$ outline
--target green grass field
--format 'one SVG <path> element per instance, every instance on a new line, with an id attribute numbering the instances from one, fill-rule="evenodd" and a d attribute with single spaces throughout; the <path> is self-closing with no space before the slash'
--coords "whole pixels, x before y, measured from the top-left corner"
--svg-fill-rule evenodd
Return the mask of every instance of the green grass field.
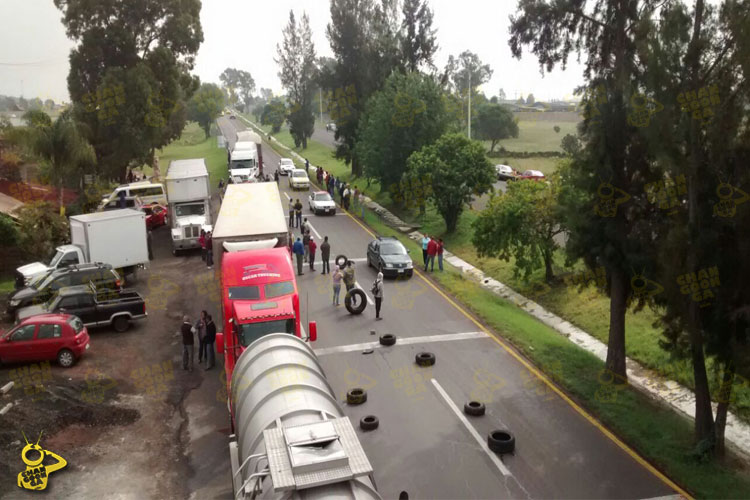
<path id="1" fill-rule="evenodd" d="M 496 146 L 496 150 L 502 147 L 509 151 L 526 151 L 530 152 L 547 151 L 562 151 L 560 145 L 563 137 L 567 134 L 576 134 L 576 122 L 563 121 L 557 122 L 533 118 L 543 113 L 521 113 L 529 116 L 524 119 L 519 120 L 519 137 L 501 140 Z M 556 125 L 560 127 L 560 132 L 556 133 L 553 128 Z M 485 141 L 486 146 L 489 150 L 490 143 Z"/>
<path id="2" fill-rule="evenodd" d="M 227 154 L 225 149 L 217 147 L 217 138 L 213 135 L 207 139 L 203 130 L 195 122 L 191 122 L 186 125 L 181 138 L 157 152 L 162 177 L 166 175 L 169 162 L 179 159 L 204 158 L 209 172 L 212 189 L 217 189 L 219 179 L 227 179 Z"/>

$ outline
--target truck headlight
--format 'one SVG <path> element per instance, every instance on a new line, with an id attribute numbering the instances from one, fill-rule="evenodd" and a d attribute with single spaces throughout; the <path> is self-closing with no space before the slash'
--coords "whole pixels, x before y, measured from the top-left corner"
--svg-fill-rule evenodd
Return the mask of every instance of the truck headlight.
<path id="1" fill-rule="evenodd" d="M 393 264 L 389 263 L 385 263 L 385 267 L 388 268 L 393 268 Z"/>

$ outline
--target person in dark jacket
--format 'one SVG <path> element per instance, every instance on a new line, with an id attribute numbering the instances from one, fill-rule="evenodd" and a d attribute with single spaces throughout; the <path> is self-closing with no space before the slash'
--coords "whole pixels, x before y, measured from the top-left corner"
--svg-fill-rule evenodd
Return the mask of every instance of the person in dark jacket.
<path id="1" fill-rule="evenodd" d="M 320 245 L 322 264 L 323 269 L 321 274 L 330 273 L 330 265 L 329 261 L 330 255 L 330 245 L 328 241 L 328 236 L 324 236 L 324 242 Z"/>
<path id="2" fill-rule="evenodd" d="M 189 318 L 186 314 L 183 318 L 183 322 L 181 326 L 181 330 L 183 350 L 183 369 L 192 372 L 193 368 L 194 352 L 194 334 L 196 330 L 190 322 Z"/>
<path id="3" fill-rule="evenodd" d="M 206 261 L 208 269 L 212 269 L 213 263 L 213 250 L 212 231 L 207 231 L 205 240 L 206 250 Z"/>
<path id="4" fill-rule="evenodd" d="M 153 260 L 154 259 L 152 246 L 152 231 L 148 229 L 147 234 L 147 247 L 149 260 Z"/>
<path id="5" fill-rule="evenodd" d="M 298 275 L 303 275 L 303 266 L 304 248 L 301 240 L 299 236 L 293 246 L 293 252 L 296 256 L 297 264 Z"/>
<path id="6" fill-rule="evenodd" d="M 308 231 L 303 231 L 303 237 L 302 242 L 304 250 L 304 258 L 303 262 L 307 263 L 309 259 L 309 244 L 311 237 L 310 232 Z"/>
<path id="7" fill-rule="evenodd" d="M 297 227 L 301 227 L 302 221 L 302 212 L 303 206 L 299 199 L 296 199 L 296 201 L 294 207 L 295 211 L 296 225 Z"/>
<path id="8" fill-rule="evenodd" d="M 207 314 L 206 319 L 206 334 L 204 342 L 206 351 L 207 363 L 205 370 L 209 370 L 215 366 L 215 355 L 214 344 L 216 337 L 216 326 L 210 314 Z"/>
<path id="9" fill-rule="evenodd" d="M 315 270 L 314 267 L 315 256 L 317 245 L 312 236 L 309 236 L 308 249 L 309 247 L 309 256 L 308 258 L 310 266 L 310 270 L 313 271 Z"/>

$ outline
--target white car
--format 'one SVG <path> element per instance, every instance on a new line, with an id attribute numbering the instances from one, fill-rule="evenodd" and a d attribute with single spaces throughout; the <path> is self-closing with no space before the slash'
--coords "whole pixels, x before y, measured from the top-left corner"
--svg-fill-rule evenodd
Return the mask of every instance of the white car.
<path id="1" fill-rule="evenodd" d="M 309 208 L 316 216 L 320 213 L 335 215 L 336 211 L 336 206 L 334 201 L 328 192 L 324 191 L 317 191 L 309 195 L 308 202 Z"/>
<path id="2" fill-rule="evenodd" d="M 516 180 L 517 173 L 511 166 L 499 164 L 494 166 L 497 174 L 498 180 Z"/>
<path id="3" fill-rule="evenodd" d="M 296 190 L 298 189 L 309 190 L 309 186 L 310 182 L 307 173 L 302 169 L 293 169 L 289 175 L 289 185 L 291 189 Z"/>
<path id="4" fill-rule="evenodd" d="M 296 168 L 292 159 L 286 158 L 280 158 L 278 166 L 280 176 L 281 175 L 289 175 Z"/>

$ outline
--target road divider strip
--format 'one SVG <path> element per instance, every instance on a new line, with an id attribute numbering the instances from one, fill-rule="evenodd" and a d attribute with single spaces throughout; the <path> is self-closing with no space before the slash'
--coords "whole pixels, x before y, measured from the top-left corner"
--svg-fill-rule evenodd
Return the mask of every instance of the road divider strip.
<path id="1" fill-rule="evenodd" d="M 484 332 L 463 332 L 465 333 L 443 334 L 415 337 L 399 337 L 396 342 L 395 346 L 452 341 L 478 339 L 490 337 Z M 319 356 L 337 353 L 351 352 L 384 347 L 378 342 L 371 342 L 339 346 L 327 348 L 315 349 L 314 352 Z"/>

